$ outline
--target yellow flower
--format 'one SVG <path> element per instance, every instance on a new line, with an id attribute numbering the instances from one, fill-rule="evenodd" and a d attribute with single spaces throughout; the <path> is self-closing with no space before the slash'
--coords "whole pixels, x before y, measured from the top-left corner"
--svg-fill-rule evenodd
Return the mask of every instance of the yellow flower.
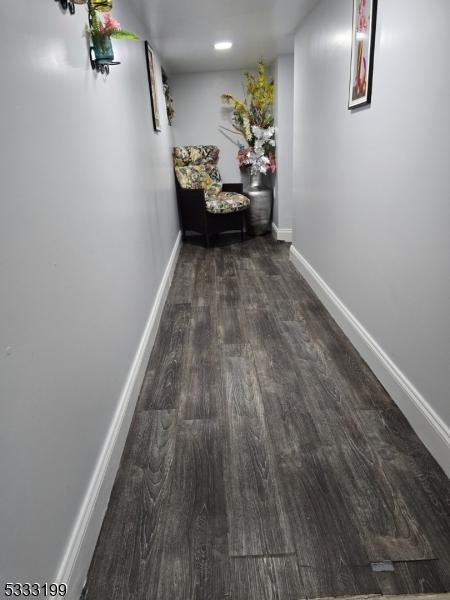
<path id="1" fill-rule="evenodd" d="M 241 112 L 246 112 L 247 110 L 245 103 L 235 98 L 230 94 L 224 94 L 223 93 L 222 98 L 224 102 L 231 105 L 236 111 Z"/>
<path id="2" fill-rule="evenodd" d="M 247 92 L 252 98 L 254 106 L 259 109 L 263 109 L 270 105 L 272 105 L 274 100 L 274 83 L 266 78 L 264 62 L 260 62 L 258 67 L 258 71 L 257 75 L 249 73 L 246 73 L 246 82 Z"/>
<path id="3" fill-rule="evenodd" d="M 274 82 L 266 78 L 265 65 L 261 61 L 258 66 L 257 73 L 245 73 L 245 97 L 243 101 L 236 98 L 231 93 L 226 93 L 222 95 L 223 102 L 229 104 L 233 109 L 233 115 L 232 122 L 234 129 L 242 135 L 250 145 L 254 142 L 254 136 L 252 130 L 252 126 L 256 126 L 265 129 L 273 125 Z"/>
<path id="4" fill-rule="evenodd" d="M 246 140 L 250 142 L 253 136 L 252 133 L 251 124 L 250 119 L 248 113 L 243 115 L 243 122 Z"/>

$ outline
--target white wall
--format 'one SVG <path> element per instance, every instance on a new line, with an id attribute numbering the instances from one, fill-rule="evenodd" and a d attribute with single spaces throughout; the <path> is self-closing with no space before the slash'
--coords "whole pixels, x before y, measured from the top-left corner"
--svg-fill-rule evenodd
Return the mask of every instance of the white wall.
<path id="1" fill-rule="evenodd" d="M 95 75 L 88 64 L 86 42 L 83 36 L 86 19 L 85 7 L 78 7 L 76 16 L 63 15 L 55 1 L 1 3 L 0 20 L 4 25 L 0 41 L 1 104 L 0 219 L 0 581 L 53 581 L 109 428 L 178 232 L 170 151 L 172 143 L 159 86 L 163 133 L 153 133 L 143 42 L 115 42 L 118 58 L 124 64 L 112 68 L 108 79 Z M 115 12 L 125 27 L 144 33 L 122 1 Z"/>
<path id="2" fill-rule="evenodd" d="M 347 111 L 352 13 L 352 0 L 323 0 L 308 17 L 296 36 L 295 55 L 294 246 L 365 328 L 441 419 L 443 433 L 450 424 L 450 314 L 450 182 L 448 162 L 450 154 L 450 82 L 448 77 L 447 44 L 450 3 L 446 0 L 431 0 L 425 3 L 418 0 L 380 0 L 374 71 L 373 101 L 370 108 L 353 112 Z"/>
<path id="3" fill-rule="evenodd" d="M 274 216 L 274 223 L 279 229 L 292 230 L 292 193 L 293 137 L 293 110 L 294 88 L 294 55 L 283 55 L 277 58 L 273 68 L 276 94 L 275 109 L 275 123 L 277 135 L 277 172 L 275 189 Z"/>
<path id="4" fill-rule="evenodd" d="M 219 147 L 220 151 L 219 167 L 224 182 L 240 182 L 241 178 L 237 158 L 238 149 L 237 141 L 245 143 L 244 139 L 236 133 L 223 132 L 220 128 L 221 124 L 231 130 L 231 107 L 223 104 L 221 100 L 221 94 L 228 92 L 239 98 L 243 98 L 244 94 L 243 86 L 244 78 L 244 71 L 236 70 L 228 71 L 201 73 L 175 74 L 170 79 L 171 88 L 175 103 L 176 116 L 173 128 L 175 144 L 180 146 L 213 144 Z"/>

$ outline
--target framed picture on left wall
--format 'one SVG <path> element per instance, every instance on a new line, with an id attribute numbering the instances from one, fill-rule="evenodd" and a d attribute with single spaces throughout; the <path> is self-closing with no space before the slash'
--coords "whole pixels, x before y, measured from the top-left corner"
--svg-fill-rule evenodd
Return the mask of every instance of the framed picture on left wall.
<path id="1" fill-rule="evenodd" d="M 159 111 L 158 107 L 157 94 L 155 70 L 155 63 L 154 58 L 153 51 L 149 43 L 146 40 L 145 45 L 145 49 L 148 77 L 150 92 L 152 113 L 154 129 L 157 133 L 158 132 L 162 131 L 161 127 L 161 123 Z"/>
<path id="2" fill-rule="evenodd" d="M 353 13 L 352 46 L 349 100 L 349 110 L 362 106 L 371 104 L 373 71 L 376 30 L 377 6 L 377 0 L 353 0 Z"/>

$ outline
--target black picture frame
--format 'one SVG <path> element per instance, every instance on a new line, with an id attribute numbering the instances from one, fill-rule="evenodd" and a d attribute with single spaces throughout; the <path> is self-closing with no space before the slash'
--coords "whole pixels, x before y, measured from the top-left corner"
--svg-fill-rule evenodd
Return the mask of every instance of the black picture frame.
<path id="1" fill-rule="evenodd" d="M 349 98 L 348 107 L 350 111 L 360 107 L 370 105 L 372 100 L 374 62 L 378 5 L 378 0 L 353 0 L 353 19 L 351 45 L 350 80 L 349 85 Z"/>
<path id="2" fill-rule="evenodd" d="M 147 69 L 148 78 L 151 102 L 152 114 L 154 130 L 156 132 L 162 132 L 161 122 L 158 105 L 156 81 L 155 66 L 153 51 L 148 41 L 145 41 L 145 49 Z"/>

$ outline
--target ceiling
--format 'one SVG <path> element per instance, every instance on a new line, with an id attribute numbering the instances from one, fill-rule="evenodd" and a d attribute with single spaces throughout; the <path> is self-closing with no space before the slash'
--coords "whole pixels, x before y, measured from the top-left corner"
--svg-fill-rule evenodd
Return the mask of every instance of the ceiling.
<path id="1" fill-rule="evenodd" d="M 165 67 L 170 73 L 191 72 L 245 68 L 253 67 L 262 57 L 269 65 L 278 55 L 293 52 L 293 36 L 303 18 L 319 0 L 133 0 L 139 16 L 148 26 L 151 36 L 151 43 L 158 51 Z M 214 50 L 213 43 L 225 40 L 233 41 L 233 49 L 220 52 Z"/>

